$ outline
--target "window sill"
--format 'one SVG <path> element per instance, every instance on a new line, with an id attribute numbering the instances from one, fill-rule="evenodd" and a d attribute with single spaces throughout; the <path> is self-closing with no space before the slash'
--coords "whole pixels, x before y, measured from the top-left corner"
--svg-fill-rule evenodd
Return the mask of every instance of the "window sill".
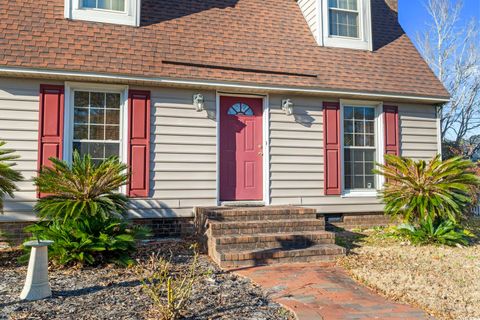
<path id="1" fill-rule="evenodd" d="M 344 191 L 341 196 L 342 198 L 346 198 L 365 197 L 370 197 L 377 198 L 379 194 L 377 190 L 373 190 L 375 191 Z"/>

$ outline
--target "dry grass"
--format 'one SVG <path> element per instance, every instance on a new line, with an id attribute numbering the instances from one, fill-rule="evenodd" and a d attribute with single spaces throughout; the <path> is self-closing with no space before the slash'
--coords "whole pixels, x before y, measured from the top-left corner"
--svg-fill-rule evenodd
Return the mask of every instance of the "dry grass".
<path id="1" fill-rule="evenodd" d="M 480 242 L 464 248 L 456 247 L 430 246 L 411 246 L 386 236 L 384 231 L 377 230 L 360 233 L 347 233 L 339 235 L 340 244 L 349 247 L 349 254 L 340 262 L 350 273 L 354 278 L 378 292 L 394 300 L 419 306 L 439 319 L 469 319 L 480 318 Z M 469 224 L 479 232 L 480 220 Z"/>

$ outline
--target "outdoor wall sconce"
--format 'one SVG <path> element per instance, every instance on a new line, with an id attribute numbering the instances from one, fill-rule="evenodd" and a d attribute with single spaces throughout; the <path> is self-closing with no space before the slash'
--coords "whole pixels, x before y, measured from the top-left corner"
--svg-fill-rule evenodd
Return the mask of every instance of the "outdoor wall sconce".
<path id="1" fill-rule="evenodd" d="M 287 116 L 291 116 L 293 113 L 294 104 L 293 103 L 291 100 L 292 99 L 285 99 L 283 100 L 282 101 L 282 109 L 285 113 Z"/>
<path id="2" fill-rule="evenodd" d="M 193 98 L 193 104 L 197 112 L 201 112 L 205 110 L 205 107 L 204 98 L 202 94 L 195 94 Z"/>

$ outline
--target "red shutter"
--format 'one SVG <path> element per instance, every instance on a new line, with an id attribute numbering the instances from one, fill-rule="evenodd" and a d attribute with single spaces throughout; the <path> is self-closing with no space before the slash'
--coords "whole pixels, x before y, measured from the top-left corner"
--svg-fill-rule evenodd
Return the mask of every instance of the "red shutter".
<path id="1" fill-rule="evenodd" d="M 39 170 L 44 166 L 50 166 L 52 162 L 48 159 L 51 157 L 62 159 L 63 145 L 64 110 L 64 87 L 56 85 L 40 85 L 40 99 L 39 122 L 39 136 L 38 169 Z"/>
<path id="2" fill-rule="evenodd" d="M 39 119 L 38 156 L 37 167 L 39 172 L 44 166 L 51 166 L 51 161 L 48 159 L 52 157 L 62 159 L 63 155 L 63 142 L 64 120 L 64 87 L 60 85 L 40 85 L 40 92 Z M 38 193 L 39 198 L 44 195 L 42 194 Z"/>
<path id="3" fill-rule="evenodd" d="M 398 106 L 390 106 L 384 105 L 384 130 L 385 150 L 385 154 L 396 155 L 400 155 L 399 131 Z"/>
<path id="4" fill-rule="evenodd" d="M 324 169 L 324 183 L 325 195 L 341 195 L 341 185 L 340 140 L 340 107 L 339 103 L 333 102 L 324 102 L 323 107 L 324 140 L 324 160 L 325 164 Z"/>
<path id="5" fill-rule="evenodd" d="M 129 95 L 128 124 L 128 163 L 130 170 L 130 179 L 127 191 L 129 196 L 134 197 L 148 197 L 149 191 L 149 178 L 150 156 L 150 91 L 142 91 L 130 90 Z"/>

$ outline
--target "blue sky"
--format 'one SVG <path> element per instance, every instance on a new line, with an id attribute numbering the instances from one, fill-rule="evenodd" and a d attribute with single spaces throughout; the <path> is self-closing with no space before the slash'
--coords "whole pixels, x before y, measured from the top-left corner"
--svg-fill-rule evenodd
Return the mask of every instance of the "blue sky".
<path id="1" fill-rule="evenodd" d="M 411 39 L 415 42 L 417 32 L 422 32 L 429 18 L 428 14 L 425 9 L 425 0 L 399 0 L 399 18 L 402 26 Z M 476 18 L 477 23 L 480 23 L 480 0 L 463 0 L 464 5 L 462 13 L 462 21 L 468 22 L 472 17 Z M 458 0 L 450 0 L 453 2 Z"/>

